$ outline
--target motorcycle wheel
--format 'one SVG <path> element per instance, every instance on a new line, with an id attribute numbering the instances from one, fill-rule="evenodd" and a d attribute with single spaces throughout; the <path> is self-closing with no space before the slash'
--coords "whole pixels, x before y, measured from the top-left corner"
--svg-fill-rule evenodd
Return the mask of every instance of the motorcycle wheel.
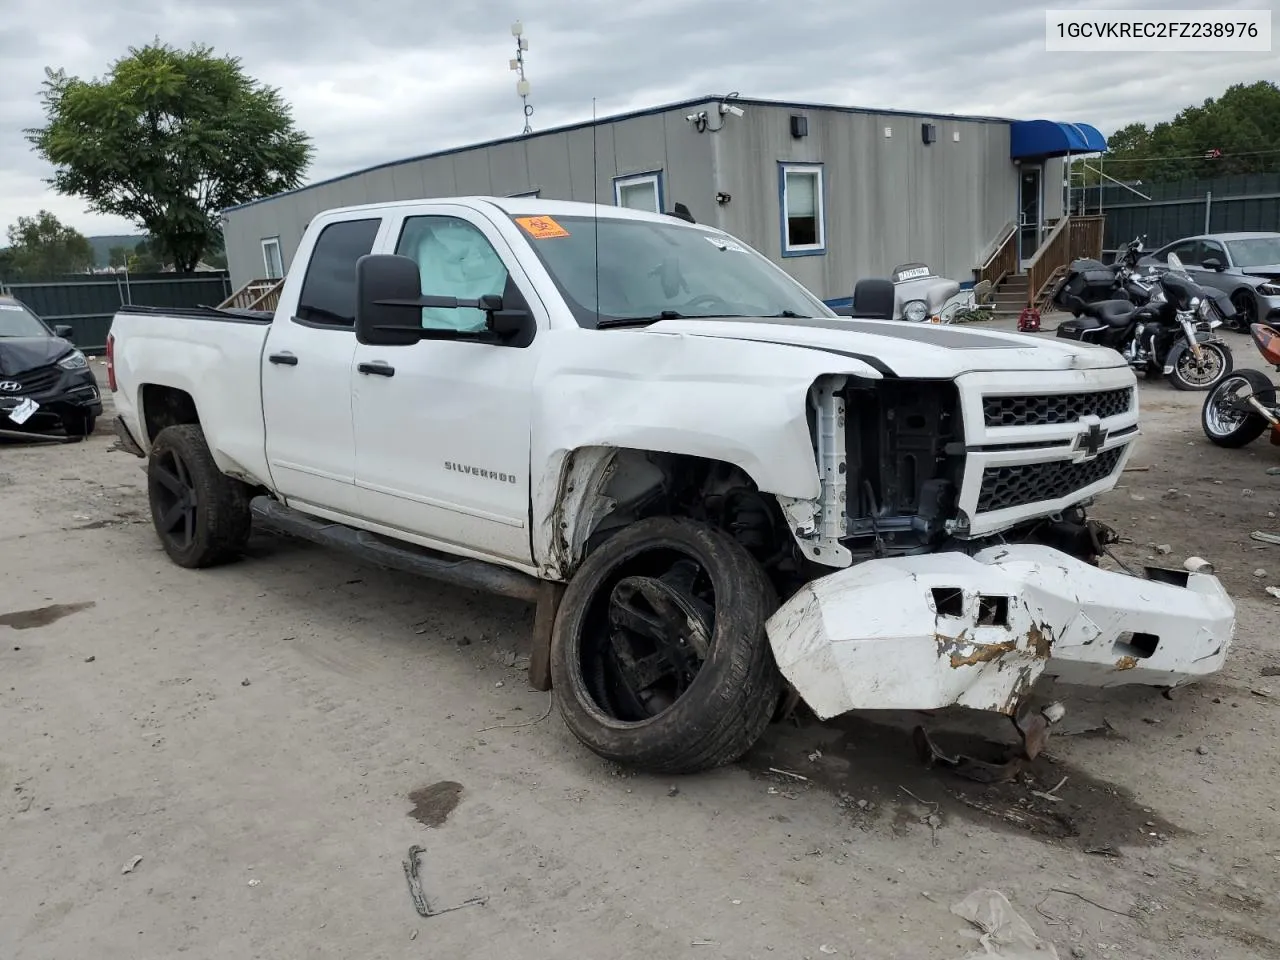
<path id="1" fill-rule="evenodd" d="M 1238 410 L 1229 400 L 1253 395 L 1261 404 L 1272 409 L 1276 407 L 1276 389 L 1265 375 L 1255 370 L 1243 369 L 1223 378 L 1208 394 L 1202 407 L 1202 428 L 1207 438 L 1216 445 L 1226 448 L 1240 448 L 1254 441 L 1267 429 L 1268 423 L 1259 413 Z"/>
<path id="2" fill-rule="evenodd" d="M 1176 389 L 1187 391 L 1199 391 L 1211 389 L 1233 369 L 1233 356 L 1226 344 L 1210 343 L 1200 344 L 1204 360 L 1198 362 L 1190 350 L 1186 350 L 1178 357 L 1173 370 L 1165 376 Z"/>

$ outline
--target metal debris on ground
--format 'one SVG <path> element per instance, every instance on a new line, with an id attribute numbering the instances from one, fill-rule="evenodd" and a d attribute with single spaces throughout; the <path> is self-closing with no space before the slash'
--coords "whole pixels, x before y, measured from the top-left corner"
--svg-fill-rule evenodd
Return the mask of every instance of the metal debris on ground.
<path id="1" fill-rule="evenodd" d="M 123 867 L 121 871 L 122 874 L 128 874 L 134 871 L 143 858 L 143 857 L 139 855 L 131 858 Z"/>
<path id="2" fill-rule="evenodd" d="M 1280 587 L 1271 586 L 1273 587 L 1267 587 L 1265 592 L 1274 597 L 1280 600 Z"/>
<path id="3" fill-rule="evenodd" d="M 1280 545 L 1280 535 L 1273 534 L 1260 531 L 1255 531 L 1250 534 L 1252 539 L 1259 542 L 1275 545 Z"/>
<path id="4" fill-rule="evenodd" d="M 969 922 L 983 932 L 979 940 L 983 952 L 969 954 L 964 960 L 1060 960 L 1052 943 L 1039 937 L 1027 922 L 1017 913 L 1004 895 L 998 891 L 990 889 L 979 889 L 951 907 L 951 912 Z"/>
<path id="5" fill-rule="evenodd" d="M 1049 726 L 1061 720 L 1066 711 L 1060 703 L 1052 703 L 1039 712 L 1025 711 L 1011 718 L 1022 740 L 1022 750 L 1000 764 L 962 755 L 951 756 L 943 752 L 931 739 L 922 725 L 913 729 L 913 742 L 922 761 L 929 765 L 940 764 L 951 769 L 958 775 L 977 782 L 994 783 L 1011 781 L 1024 767 L 1041 753 L 1047 740 Z"/>
<path id="6" fill-rule="evenodd" d="M 1058 790 L 1067 782 L 1068 777 L 1064 776 L 1053 788 L 1047 791 L 1038 791 L 1034 790 L 1030 791 L 1032 795 L 1052 802 L 1059 802 L 1062 798 L 1056 795 Z"/>
<path id="7" fill-rule="evenodd" d="M 481 733 L 497 729 L 515 729 L 532 726 L 542 722 L 550 716 L 553 708 L 553 702 L 549 700 L 547 708 L 541 715 L 534 719 L 516 723 L 503 723 L 483 728 L 476 732 Z"/>
<path id="8" fill-rule="evenodd" d="M 407 858 L 402 863 L 411 896 L 418 914 L 423 917 L 428 918 L 472 906 L 484 906 L 488 900 L 487 896 L 471 898 L 455 906 L 432 910 L 423 892 L 420 878 L 418 856 L 426 851 L 420 845 L 413 845 L 409 849 Z"/>
<path id="9" fill-rule="evenodd" d="M 807 782 L 809 778 L 803 775 L 773 767 L 769 767 L 768 771 L 775 774 L 801 781 Z"/>

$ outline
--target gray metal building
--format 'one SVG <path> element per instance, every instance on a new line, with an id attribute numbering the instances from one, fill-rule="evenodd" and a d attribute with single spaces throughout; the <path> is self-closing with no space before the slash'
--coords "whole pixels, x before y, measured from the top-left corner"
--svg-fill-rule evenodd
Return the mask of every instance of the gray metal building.
<path id="1" fill-rule="evenodd" d="M 1028 261 L 1064 208 L 1064 157 L 1106 149 L 1101 134 L 1088 125 L 928 114 L 714 96 L 392 162 L 229 209 L 223 214 L 226 246 L 233 287 L 284 275 L 308 221 L 321 211 L 335 207 L 390 200 L 471 195 L 526 195 L 669 210 L 683 202 L 697 220 L 724 228 L 759 249 L 829 303 L 846 302 L 858 277 L 885 275 L 898 263 L 921 260 L 943 274 L 966 282 L 1013 231 L 1022 263 Z"/>

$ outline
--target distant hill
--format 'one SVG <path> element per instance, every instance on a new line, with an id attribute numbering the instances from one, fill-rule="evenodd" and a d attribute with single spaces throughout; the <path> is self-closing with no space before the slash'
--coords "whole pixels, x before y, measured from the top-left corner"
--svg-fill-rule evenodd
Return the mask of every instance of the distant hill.
<path id="1" fill-rule="evenodd" d="M 110 235 L 106 236 L 92 236 L 87 238 L 94 252 L 94 267 L 109 267 L 109 252 L 112 247 L 124 246 L 130 250 L 134 249 L 139 242 L 145 239 L 145 235 Z"/>

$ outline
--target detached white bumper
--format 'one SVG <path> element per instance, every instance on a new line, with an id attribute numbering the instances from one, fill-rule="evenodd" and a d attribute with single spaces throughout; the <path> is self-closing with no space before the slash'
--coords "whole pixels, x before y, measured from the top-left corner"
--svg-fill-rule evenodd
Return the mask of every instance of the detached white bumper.
<path id="1" fill-rule="evenodd" d="M 1172 687 L 1220 670 L 1235 633 L 1235 605 L 1214 575 L 1174 574 L 1185 586 L 1106 572 L 1046 546 L 1021 545 L 990 548 L 972 556 L 948 553 L 869 561 L 811 582 L 774 613 L 766 628 L 780 671 L 821 719 L 856 709 L 931 709 L 959 705 L 1011 715 L 1042 673 L 1069 682 L 1100 686 L 1139 684 Z"/>

